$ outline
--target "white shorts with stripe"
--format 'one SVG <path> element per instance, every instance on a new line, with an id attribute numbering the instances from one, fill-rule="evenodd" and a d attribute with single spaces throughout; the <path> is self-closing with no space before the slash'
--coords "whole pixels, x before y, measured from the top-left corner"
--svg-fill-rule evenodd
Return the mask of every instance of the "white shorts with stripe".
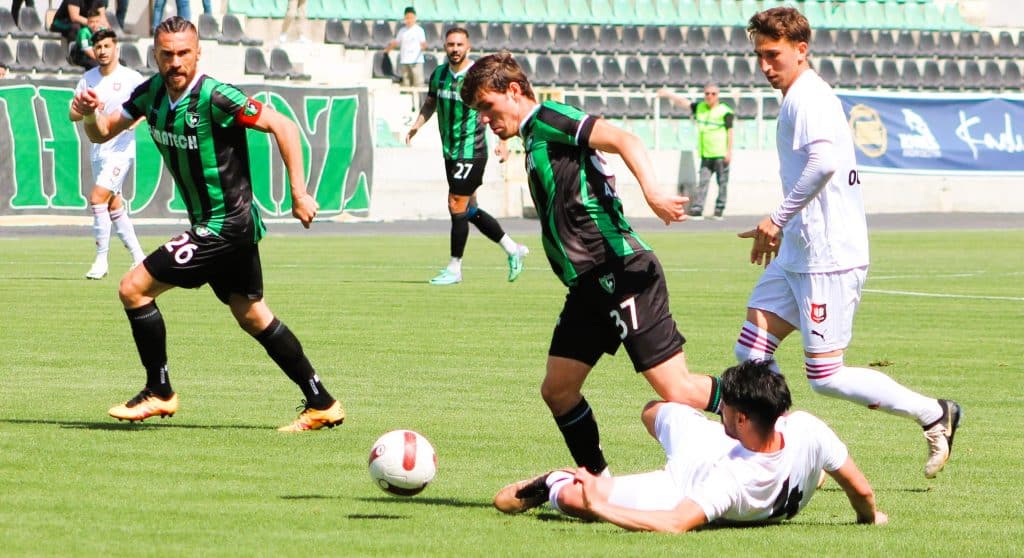
<path id="1" fill-rule="evenodd" d="M 99 186 L 116 194 L 121 194 L 123 184 L 133 164 L 134 159 L 130 157 L 106 157 L 101 159 L 97 158 L 91 160 L 92 171 L 94 179 L 94 185 Z"/>
<path id="2" fill-rule="evenodd" d="M 819 354 L 847 348 L 852 338 L 852 325 L 867 273 L 867 266 L 842 271 L 819 273 L 795 273 L 784 270 L 773 261 L 766 269 L 752 291 L 747 307 L 772 312 L 801 331 L 805 351 L 812 354 Z"/>

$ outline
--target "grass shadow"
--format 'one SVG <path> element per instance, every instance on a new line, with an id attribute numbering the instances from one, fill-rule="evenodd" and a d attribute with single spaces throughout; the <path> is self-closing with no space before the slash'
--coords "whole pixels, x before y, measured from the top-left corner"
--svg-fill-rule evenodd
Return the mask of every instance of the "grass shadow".
<path id="1" fill-rule="evenodd" d="M 490 502 L 469 501 L 450 498 L 396 497 L 382 496 L 374 498 L 356 498 L 356 500 L 367 502 L 380 503 L 399 503 L 404 504 L 435 505 L 459 508 L 491 508 Z"/>
<path id="2" fill-rule="evenodd" d="M 31 425 L 53 425 L 68 429 L 100 430 L 111 431 L 128 431 L 151 430 L 168 428 L 208 430 L 236 429 L 251 430 L 270 430 L 271 426 L 246 425 L 242 424 L 234 425 L 204 425 L 162 421 L 142 422 L 137 423 L 116 421 L 82 421 L 39 419 L 0 419 L 0 423 Z"/>

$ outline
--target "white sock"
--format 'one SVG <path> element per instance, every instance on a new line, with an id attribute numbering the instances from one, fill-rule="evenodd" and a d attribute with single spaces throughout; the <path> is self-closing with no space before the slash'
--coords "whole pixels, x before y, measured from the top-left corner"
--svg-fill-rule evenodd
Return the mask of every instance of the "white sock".
<path id="1" fill-rule="evenodd" d="M 129 251 L 131 255 L 133 263 L 142 261 L 145 257 L 145 255 L 136 236 L 132 223 L 125 209 L 122 207 L 109 212 L 109 217 L 113 225 L 113 229 L 124 245 Z"/>
<path id="2" fill-rule="evenodd" d="M 779 339 L 765 330 L 746 320 L 742 327 L 734 349 L 735 356 L 740 363 L 750 360 L 766 360 L 773 359 L 773 355 L 779 344 Z M 777 363 L 773 362 L 771 366 L 772 372 L 780 373 Z"/>
<path id="3" fill-rule="evenodd" d="M 565 471 L 558 470 L 553 472 L 547 477 L 546 482 L 549 488 L 549 502 L 552 508 L 558 511 L 561 511 L 557 503 L 559 493 L 566 485 L 572 483 L 574 479 L 574 475 Z"/>
<path id="4" fill-rule="evenodd" d="M 518 244 L 506 233 L 499 241 L 500 246 L 505 250 L 508 255 L 512 255 L 516 253 L 518 249 Z"/>
<path id="5" fill-rule="evenodd" d="M 461 258 L 457 258 L 453 257 L 447 266 L 447 270 L 452 273 L 457 275 L 461 275 Z"/>
<path id="6" fill-rule="evenodd" d="M 842 355 L 834 357 L 820 358 L 804 357 L 807 377 L 813 390 L 817 393 L 850 401 L 895 415 L 914 419 L 922 426 L 933 423 L 942 417 L 942 408 L 935 399 L 923 396 L 903 386 L 885 374 L 876 370 L 865 368 L 848 367 L 844 365 Z"/>
<path id="7" fill-rule="evenodd" d="M 111 218 L 108 209 L 108 204 L 97 204 L 91 205 L 91 209 L 94 219 L 93 228 L 95 240 L 97 259 L 101 258 L 105 260 L 109 249 L 109 243 L 111 228 Z"/>

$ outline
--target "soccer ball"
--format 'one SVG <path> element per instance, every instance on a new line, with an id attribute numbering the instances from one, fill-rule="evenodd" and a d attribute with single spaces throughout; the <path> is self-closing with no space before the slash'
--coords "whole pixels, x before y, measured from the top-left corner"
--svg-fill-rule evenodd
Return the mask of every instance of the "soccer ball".
<path id="1" fill-rule="evenodd" d="M 400 496 L 412 496 L 421 492 L 432 480 L 436 474 L 437 458 L 434 449 L 427 439 L 418 433 L 408 430 L 395 430 L 385 434 L 376 440 L 369 455 L 369 473 L 375 484 L 388 493 Z"/>

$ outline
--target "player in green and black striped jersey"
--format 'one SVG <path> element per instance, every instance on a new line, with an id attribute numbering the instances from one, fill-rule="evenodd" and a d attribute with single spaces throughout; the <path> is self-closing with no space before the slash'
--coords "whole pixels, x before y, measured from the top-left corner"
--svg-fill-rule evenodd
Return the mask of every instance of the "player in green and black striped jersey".
<path id="1" fill-rule="evenodd" d="M 552 336 L 542 394 L 577 464 L 599 475 L 607 466 L 600 444 L 597 423 L 581 390 L 586 377 L 603 353 L 614 354 L 622 344 L 634 365 L 663 399 L 717 411 L 718 393 L 716 378 L 689 374 L 682 348 L 684 341 L 669 311 L 668 293 L 661 265 L 647 244 L 635 233 L 625 217 L 610 173 L 601 152 L 618 153 L 638 180 L 648 205 L 666 223 L 685 220 L 685 197 L 661 193 L 655 184 L 652 166 L 639 138 L 575 108 L 552 100 L 539 104 L 525 75 L 508 52 L 483 57 L 467 72 L 461 93 L 463 100 L 480 112 L 481 118 L 500 139 L 520 135 L 524 141 L 529 187 L 541 222 L 543 246 L 551 267 L 570 290 Z"/>
<path id="2" fill-rule="evenodd" d="M 449 188 L 448 205 L 451 219 L 450 262 L 430 283 L 437 285 L 448 285 L 462 282 L 461 263 L 469 233 L 469 223 L 473 223 L 484 235 L 501 246 L 508 256 L 509 272 L 508 281 L 514 281 L 522 271 L 523 260 L 529 249 L 512 240 L 493 217 L 477 205 L 475 192 L 482 182 L 487 156 L 486 127 L 479 121 L 477 112 L 463 102 L 459 95 L 463 80 L 472 63 L 468 57 L 470 46 L 467 30 L 454 26 L 445 33 L 445 45 L 447 63 L 439 65 L 430 77 L 427 96 L 416 121 L 409 131 L 406 140 L 408 144 L 423 125 L 436 110 Z M 508 148 L 505 140 L 501 140 L 494 151 L 502 163 L 507 158 Z"/>
<path id="3" fill-rule="evenodd" d="M 263 299 L 262 271 L 257 243 L 266 232 L 257 207 L 253 205 L 246 128 L 274 135 L 289 175 L 294 216 L 308 228 L 318 209 L 316 202 L 306 191 L 297 125 L 236 89 L 195 71 L 200 52 L 196 28 L 186 20 L 176 16 L 161 22 L 154 34 L 155 55 L 160 72 L 137 87 L 121 111 L 105 115 L 98 111 L 99 101 L 91 89 L 76 94 L 71 108 L 82 115 L 88 137 L 96 143 L 105 142 L 145 117 L 152 136 L 187 208 L 192 228 L 158 248 L 121 280 L 119 291 L 147 377 L 145 389 L 129 401 L 110 409 L 110 415 L 121 420 L 140 421 L 155 415 L 167 416 L 175 414 L 179 401 L 168 380 L 165 325 L 154 298 L 174 287 L 196 288 L 208 282 L 218 298 L 228 306 L 241 327 L 260 342 L 271 357 L 303 391 L 306 407 L 296 420 L 279 430 L 299 431 L 339 425 L 346 416 L 342 407 L 324 388 L 294 334 L 273 314 Z"/>

